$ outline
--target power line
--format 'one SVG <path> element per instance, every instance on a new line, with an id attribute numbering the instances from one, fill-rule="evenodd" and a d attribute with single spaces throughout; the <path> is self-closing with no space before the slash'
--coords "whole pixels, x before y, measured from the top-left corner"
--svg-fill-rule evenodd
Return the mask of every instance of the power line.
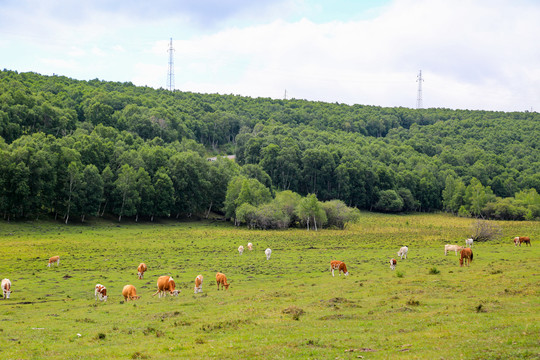
<path id="1" fill-rule="evenodd" d="M 170 42 L 168 51 L 169 53 L 168 74 L 167 83 L 167 87 L 169 91 L 173 91 L 175 89 L 174 68 L 174 50 L 172 42 L 172 38 L 170 38 Z"/>
<path id="2" fill-rule="evenodd" d="M 416 108 L 418 109 L 422 109 L 423 106 L 422 101 L 422 82 L 424 81 L 422 78 L 422 72 L 420 69 L 417 78 L 418 86 L 417 97 L 417 101 Z"/>

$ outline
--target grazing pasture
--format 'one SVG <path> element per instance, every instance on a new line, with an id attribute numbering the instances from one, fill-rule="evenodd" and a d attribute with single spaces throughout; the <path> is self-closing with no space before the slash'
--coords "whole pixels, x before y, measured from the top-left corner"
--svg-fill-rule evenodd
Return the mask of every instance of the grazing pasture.
<path id="1" fill-rule="evenodd" d="M 159 224 L 116 224 L 97 220 L 84 225 L 67 225 L 46 222 L 0 223 L 0 278 L 10 278 L 13 290 L 10 299 L 0 300 L 0 354 L 2 358 L 100 359 L 107 358 L 160 359 L 182 358 L 341 359 L 503 359 L 535 359 L 539 358 L 540 310 L 540 246 L 514 247 L 515 234 L 527 234 L 533 241 L 540 238 L 540 222 L 497 222 L 503 230 L 504 238 L 492 243 L 474 243 L 474 260 L 469 267 L 460 267 L 458 257 L 444 255 L 441 249 L 447 243 L 460 243 L 470 235 L 472 220 L 440 214 L 390 215 L 363 213 L 359 222 L 342 230 L 309 231 L 298 229 L 283 231 L 262 231 L 239 228 L 220 222 L 163 222 Z M 172 276 L 180 293 L 177 297 L 153 297 L 158 276 Z M 407 259 L 398 263 L 399 272 L 390 270 L 388 263 L 403 243 L 409 247 Z M 331 260 L 345 261 L 350 276 L 332 277 L 327 266 Z M 122 287 L 133 283 L 141 299 L 124 303 Z M 214 280 L 217 272 L 225 273 L 230 284 L 228 291 L 217 291 Z M 107 302 L 95 301 L 94 287 L 98 283 L 107 287 Z M 205 292 L 194 294 L 193 280 L 199 273 L 205 277 Z M 256 250 L 238 256 L 237 245 L 250 241 Z M 142 261 L 149 267 L 143 279 L 138 279 L 137 267 Z M 46 267 L 52 253 L 63 259 L 58 266 Z M 272 261 L 267 261 L 263 249 L 272 248 Z"/>

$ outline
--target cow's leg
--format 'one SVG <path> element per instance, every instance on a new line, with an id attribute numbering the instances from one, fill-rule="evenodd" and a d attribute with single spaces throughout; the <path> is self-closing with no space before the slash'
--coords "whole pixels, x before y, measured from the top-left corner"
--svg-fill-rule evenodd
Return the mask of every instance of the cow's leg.
<path id="1" fill-rule="evenodd" d="M 335 275 L 334 276 L 334 271 L 333 267 L 331 271 L 332 273 L 333 278 Z"/>

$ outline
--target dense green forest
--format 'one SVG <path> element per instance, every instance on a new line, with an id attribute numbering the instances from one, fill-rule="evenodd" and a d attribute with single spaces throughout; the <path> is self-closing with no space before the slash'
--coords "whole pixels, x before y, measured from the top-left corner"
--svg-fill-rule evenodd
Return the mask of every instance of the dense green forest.
<path id="1" fill-rule="evenodd" d="M 186 216 L 216 212 L 253 227 L 278 228 L 295 223 L 341 226 L 343 220 L 355 213 L 349 207 L 386 212 L 429 211 L 443 210 L 464 216 L 517 220 L 540 218 L 540 114 L 533 112 L 498 112 L 440 109 L 387 108 L 296 100 L 278 100 L 230 95 L 204 94 L 139 87 L 132 84 L 96 80 L 81 81 L 59 76 L 48 76 L 4 70 L 0 74 L 0 209 L 5 219 L 37 218 L 43 216 L 77 217 L 110 215 L 148 219 L 167 216 Z M 208 162 L 207 157 L 235 153 L 236 161 L 220 158 Z"/>

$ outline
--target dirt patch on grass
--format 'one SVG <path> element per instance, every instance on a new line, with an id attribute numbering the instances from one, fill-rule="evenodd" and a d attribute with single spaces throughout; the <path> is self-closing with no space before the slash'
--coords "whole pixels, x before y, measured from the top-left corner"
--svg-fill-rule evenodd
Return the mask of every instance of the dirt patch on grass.
<path id="1" fill-rule="evenodd" d="M 299 320 L 299 317 L 305 313 L 304 310 L 293 305 L 294 306 L 290 306 L 282 311 L 282 313 L 286 314 L 290 314 L 294 320 Z"/>
<path id="2" fill-rule="evenodd" d="M 322 321 L 329 320 L 333 320 L 350 319 L 354 319 L 358 317 L 351 315 L 338 314 L 334 314 L 332 315 L 328 315 L 318 318 L 318 320 L 324 320 Z"/>
<path id="3" fill-rule="evenodd" d="M 251 321 L 248 319 L 239 319 L 237 320 L 231 320 L 210 324 L 204 324 L 201 326 L 201 330 L 208 332 L 218 330 L 232 329 L 236 329 L 240 326 L 242 325 L 251 324 Z"/>

